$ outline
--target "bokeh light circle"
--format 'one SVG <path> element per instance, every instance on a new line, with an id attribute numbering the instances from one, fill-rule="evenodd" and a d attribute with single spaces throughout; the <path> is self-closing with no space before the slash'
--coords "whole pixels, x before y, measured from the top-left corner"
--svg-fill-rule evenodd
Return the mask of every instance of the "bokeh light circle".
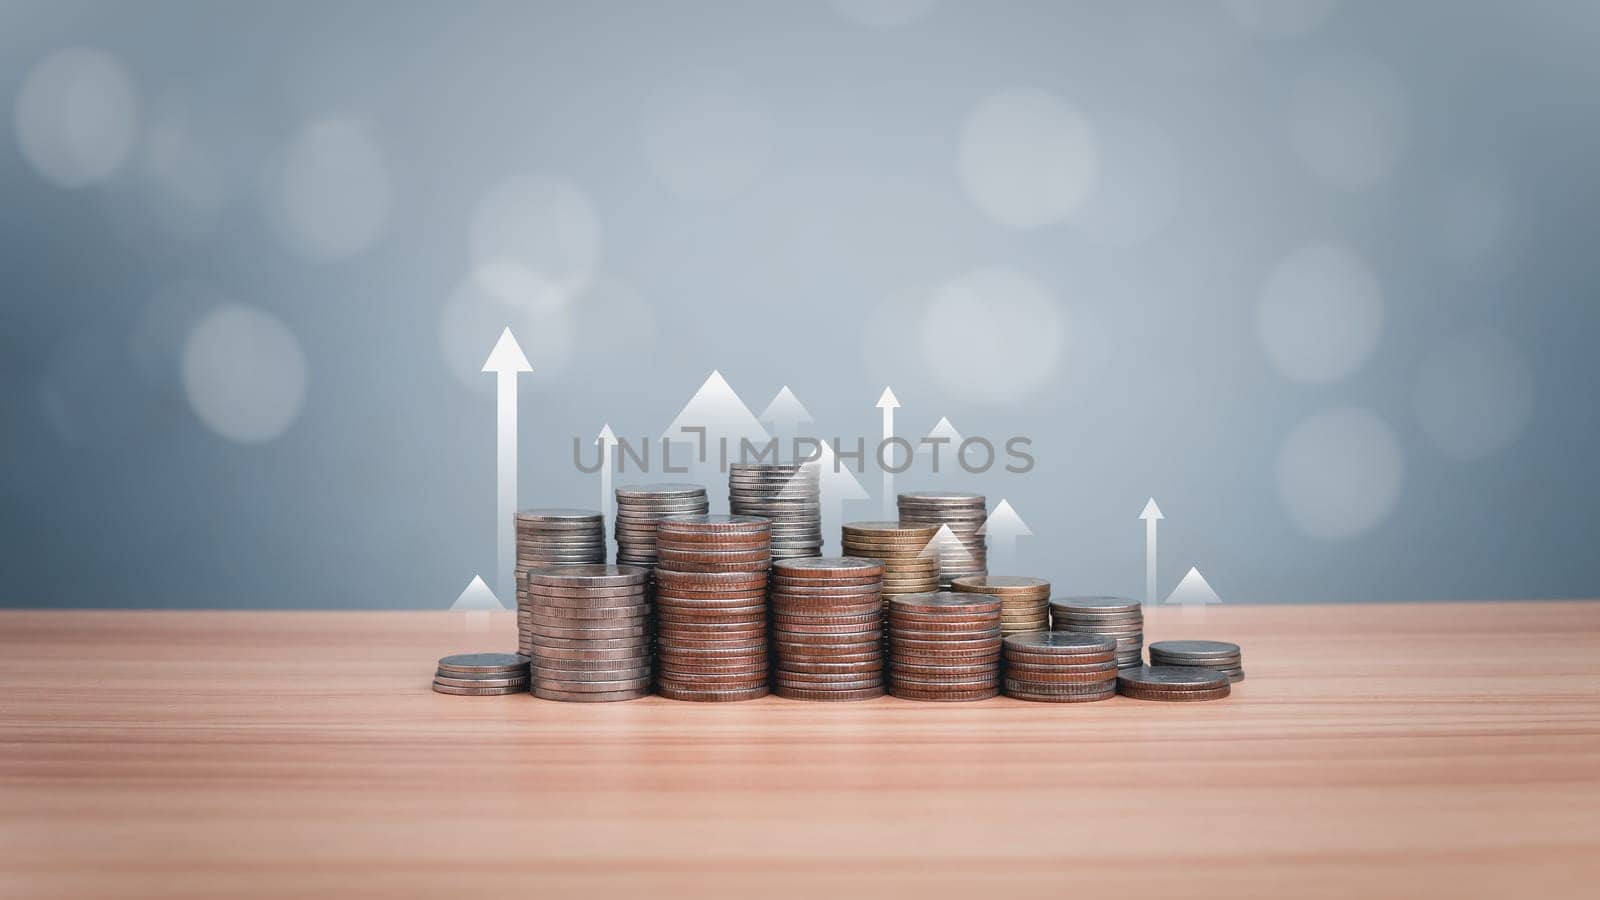
<path id="1" fill-rule="evenodd" d="M 1100 150 L 1097 177 L 1083 204 L 1072 214 L 1071 224 L 1092 238 L 1110 246 L 1129 247 L 1140 244 L 1161 232 L 1174 218 L 1182 189 L 1179 154 L 1169 135 L 1156 123 L 1141 119 L 1111 119 L 1097 123 L 1096 132 Z"/>
<path id="2" fill-rule="evenodd" d="M 203 316 L 190 333 L 183 352 L 182 369 L 183 386 L 191 407 L 204 425 L 223 438 L 240 443 L 251 444 L 267 442 L 281 436 L 300 415 L 308 389 L 307 362 L 298 339 L 280 320 L 261 309 L 230 303 L 216 308 Z"/>
<path id="3" fill-rule="evenodd" d="M 1532 417 L 1535 393 L 1531 366 L 1521 349 L 1507 337 L 1488 329 L 1475 329 L 1448 338 L 1427 354 L 1422 363 L 1413 399 L 1422 430 L 1441 451 L 1460 460 L 1485 459 L 1509 447 L 1522 434 Z"/>
<path id="4" fill-rule="evenodd" d="M 1292 430 L 1280 449 L 1276 470 L 1277 489 L 1282 507 L 1295 527 L 1308 536 L 1324 540 L 1343 540 L 1365 533 L 1383 521 L 1397 505 L 1404 474 L 1404 462 L 1399 444 L 1391 427 L 1370 410 L 1348 406 L 1315 413 Z"/>
<path id="5" fill-rule="evenodd" d="M 1388 66 L 1360 57 L 1330 59 L 1298 79 L 1291 93 L 1288 130 L 1291 147 L 1313 174 L 1342 189 L 1368 188 L 1386 180 L 1396 168 L 1408 141 L 1408 105 L 1399 82 Z"/>
<path id="6" fill-rule="evenodd" d="M 79 188 L 108 178 L 122 166 L 133 147 L 138 126 L 137 99 L 131 81 L 115 59 L 98 49 L 78 47 L 59 50 L 36 64 L 26 75 L 17 97 L 13 118 L 21 155 L 40 176 L 61 188 Z"/>
<path id="7" fill-rule="evenodd" d="M 772 149 L 771 120 L 766 107 L 740 77 L 725 70 L 703 70 L 687 74 L 656 95 L 644 117 L 643 149 L 648 167 L 678 198 L 700 202 L 720 202 L 732 199 L 754 183 L 767 166 Z"/>
<path id="8" fill-rule="evenodd" d="M 266 184 L 268 213 L 283 242 L 293 251 L 309 259 L 326 262 L 358 255 L 376 244 L 387 229 L 393 203 L 392 186 L 386 157 L 370 129 L 358 120 L 342 117 L 324 117 L 309 122 L 293 139 L 268 174 Z"/>
<path id="9" fill-rule="evenodd" d="M 563 307 L 588 287 L 601 253 L 601 226 L 593 203 L 585 192 L 570 179 L 546 175 L 522 175 L 494 186 L 480 201 L 471 217 L 469 240 L 475 275 L 484 289 L 507 303 L 547 310 Z"/>
<path id="10" fill-rule="evenodd" d="M 942 285 L 934 291 L 916 331 L 924 366 L 949 398 L 976 403 L 1015 406 L 1050 382 L 1060 363 L 1067 327 L 1060 305 L 1049 289 L 1034 278 L 1010 268 L 995 266 L 975 270 Z"/>
<path id="11" fill-rule="evenodd" d="M 1379 282 L 1364 262 L 1348 248 L 1333 243 L 1315 243 L 1299 248 L 1274 267 L 1261 290 L 1256 316 L 1257 336 L 1269 360 L 1283 374 L 1302 383 L 1329 383 L 1343 379 L 1361 367 L 1373 353 L 1383 330 L 1384 302 Z"/>
<path id="12" fill-rule="evenodd" d="M 1030 228 L 1059 223 L 1069 217 L 1087 197 L 1094 183 L 1100 162 L 1094 129 L 1079 112 L 1063 100 L 1043 90 L 1016 87 L 987 97 L 969 114 L 962 127 L 959 154 L 960 179 L 968 196 L 990 218 L 1009 227 Z"/>

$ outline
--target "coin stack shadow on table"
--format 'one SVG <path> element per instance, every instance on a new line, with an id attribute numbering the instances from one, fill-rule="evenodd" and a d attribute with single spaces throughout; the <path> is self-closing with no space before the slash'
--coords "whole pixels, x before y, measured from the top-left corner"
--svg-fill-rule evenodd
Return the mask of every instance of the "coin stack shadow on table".
<path id="1" fill-rule="evenodd" d="M 530 569 L 523 577 L 532 611 L 530 618 L 532 648 L 530 663 L 532 693 L 543 699 L 582 702 L 598 702 L 634 699 L 648 695 L 651 682 L 650 607 L 646 590 L 648 571 L 640 567 L 594 564 Z"/>
<path id="2" fill-rule="evenodd" d="M 954 579 L 969 576 L 987 574 L 987 540 L 982 531 L 987 515 L 986 498 L 980 494 L 960 492 L 915 491 L 901 493 L 897 496 L 899 521 L 903 525 L 933 525 L 936 530 L 934 546 L 940 559 L 940 587 L 948 591 Z M 938 537 L 937 529 L 948 526 L 949 538 Z"/>
<path id="3" fill-rule="evenodd" d="M 525 574 L 532 568 L 577 564 L 598 564 L 607 562 L 603 516 L 600 512 L 579 509 L 547 508 L 522 510 L 515 514 L 517 599 L 519 634 L 519 652 L 526 656 L 531 656 L 531 633 L 527 624 L 531 609 L 523 588 Z"/>
<path id="4" fill-rule="evenodd" d="M 773 561 L 770 603 L 772 618 L 774 689 L 779 696 L 797 700 L 852 701 L 884 695 L 882 640 L 882 602 L 880 598 L 884 566 L 880 561 L 857 558 L 825 557 Z"/>
<path id="5" fill-rule="evenodd" d="M 1142 665 L 1143 620 L 1141 604 L 1136 600 L 1114 597 L 1085 596 L 1056 598 L 1049 601 L 1052 624 L 1052 630 L 1103 635 L 1115 639 L 1118 645 L 1117 654 L 1119 667 L 1125 669 Z"/>
<path id="6" fill-rule="evenodd" d="M 818 557 L 823 549 L 820 515 L 820 465 L 814 462 L 789 464 L 731 464 L 729 471 L 730 514 L 765 517 L 770 520 L 771 555 L 773 559 Z"/>
<path id="7" fill-rule="evenodd" d="M 916 700 L 959 701 L 986 699 L 998 695 L 1001 646 L 1000 599 L 988 595 L 933 592 L 893 597 L 889 611 L 891 691 L 897 697 Z"/>
<path id="8" fill-rule="evenodd" d="M 752 699 L 768 695 L 767 588 L 771 560 L 769 520 L 746 515 L 712 515 L 666 517 L 657 524 L 658 567 L 656 571 L 657 632 L 656 636 L 657 690 L 664 697 L 681 700 L 728 701 Z"/>

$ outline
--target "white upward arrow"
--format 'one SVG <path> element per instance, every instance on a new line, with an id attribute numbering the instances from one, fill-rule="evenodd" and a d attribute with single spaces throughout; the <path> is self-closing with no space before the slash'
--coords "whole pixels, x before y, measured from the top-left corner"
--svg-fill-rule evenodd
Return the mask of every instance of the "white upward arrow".
<path id="1" fill-rule="evenodd" d="M 1202 619 L 1207 606 L 1222 603 L 1221 599 L 1194 566 L 1189 571 L 1165 601 L 1168 604 L 1181 605 L 1185 619 Z"/>
<path id="2" fill-rule="evenodd" d="M 774 435 L 788 434 L 793 435 L 797 433 L 800 425 L 814 421 L 811 415 L 787 385 L 784 385 L 774 398 L 758 416 L 759 420 L 773 426 Z"/>
<path id="3" fill-rule="evenodd" d="M 1146 523 L 1146 605 L 1155 605 L 1157 592 L 1157 524 L 1164 516 L 1152 497 L 1148 501 L 1140 516 Z"/>
<path id="4" fill-rule="evenodd" d="M 1014 573 L 1016 539 L 1023 536 L 1032 536 L 1033 532 L 1020 517 L 1006 499 L 1002 499 L 980 528 L 979 533 L 987 536 L 992 543 L 998 565 L 996 567 L 1001 573 Z"/>
<path id="5" fill-rule="evenodd" d="M 606 422 L 594 442 L 601 447 L 600 509 L 604 520 L 613 521 L 614 511 L 611 506 L 614 500 L 611 487 L 612 473 L 612 459 L 617 440 L 614 433 Z"/>
<path id="6" fill-rule="evenodd" d="M 482 367 L 483 372 L 497 374 L 497 562 L 496 579 L 501 594 L 513 595 L 515 591 L 514 570 L 515 553 L 514 540 L 514 517 L 518 495 L 517 478 L 518 405 L 517 394 L 519 373 L 534 371 L 510 329 L 506 326 Z"/>
<path id="7" fill-rule="evenodd" d="M 894 437 L 894 410 L 901 405 L 890 387 L 886 387 L 875 405 L 882 410 L 882 421 L 883 441 L 887 442 Z M 882 504 L 884 518 L 897 518 L 897 500 L 893 491 L 893 473 L 888 466 L 884 464 L 882 474 Z M 881 446 L 880 453 L 889 454 L 888 461 L 893 462 L 891 448 Z"/>
<path id="8" fill-rule="evenodd" d="M 503 611 L 504 607 L 498 598 L 479 576 L 475 575 L 466 587 L 450 607 L 451 611 L 460 611 L 465 613 L 467 630 L 481 632 L 487 630 L 489 622 L 489 612 Z"/>

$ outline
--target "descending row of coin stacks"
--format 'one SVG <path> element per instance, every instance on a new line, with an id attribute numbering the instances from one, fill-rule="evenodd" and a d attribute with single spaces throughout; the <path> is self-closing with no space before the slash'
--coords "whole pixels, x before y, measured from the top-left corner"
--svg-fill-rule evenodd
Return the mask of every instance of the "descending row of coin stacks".
<path id="1" fill-rule="evenodd" d="M 1082 702 L 1108 699 L 1116 694 L 1118 668 L 1116 656 L 1116 640 L 1098 635 L 1048 631 L 1009 634 L 1004 640 L 1005 690 L 1007 695 L 1020 699 L 1049 702 Z"/>
<path id="2" fill-rule="evenodd" d="M 544 699 L 587 702 L 635 699 L 650 693 L 650 607 L 646 590 L 648 571 L 640 567 L 594 564 L 529 569 L 523 578 L 531 610 L 525 619 L 532 636 L 531 669 L 533 694 Z"/>
<path id="3" fill-rule="evenodd" d="M 1118 645 L 1117 654 L 1119 667 L 1125 669 L 1142 665 L 1143 622 L 1142 607 L 1138 601 L 1125 598 L 1089 596 L 1051 599 L 1052 630 L 1069 632 L 1097 634 L 1116 639 Z"/>
<path id="4" fill-rule="evenodd" d="M 669 516 L 706 514 L 710 509 L 706 490 L 703 486 L 691 484 L 664 483 L 621 486 L 615 489 L 616 507 L 614 533 L 617 544 L 617 563 L 652 568 L 657 565 L 657 522 Z"/>
<path id="5" fill-rule="evenodd" d="M 467 653 L 443 657 L 439 660 L 432 687 L 436 693 L 474 696 L 525 693 L 529 690 L 529 658 L 518 654 L 498 653 Z"/>
<path id="6" fill-rule="evenodd" d="M 1051 585 L 1049 581 L 1031 577 L 996 575 L 981 575 L 953 579 L 952 588 L 956 593 L 980 593 L 999 597 L 1002 603 L 1001 616 L 1003 635 L 1049 630 L 1049 604 Z"/>
<path id="7" fill-rule="evenodd" d="M 770 596 L 775 692 L 781 696 L 801 700 L 861 700 L 883 695 L 882 606 L 883 562 L 861 558 L 826 557 L 774 561 Z"/>
<path id="8" fill-rule="evenodd" d="M 933 545 L 940 560 L 940 586 L 948 590 L 955 578 L 987 574 L 987 540 L 981 532 L 987 517 L 986 498 L 978 493 L 919 491 L 899 493 L 898 498 L 899 523 L 906 525 L 929 525 L 948 528 L 948 534 L 937 533 Z"/>
<path id="9" fill-rule="evenodd" d="M 731 464 L 729 472 L 730 510 L 731 514 L 764 517 L 771 521 L 771 551 L 773 559 L 817 557 L 823 548 L 820 514 L 820 466 L 816 463 L 791 464 Z"/>
<path id="10" fill-rule="evenodd" d="M 525 572 L 533 568 L 560 565 L 605 563 L 606 551 L 603 516 L 600 512 L 578 509 L 547 508 L 522 510 L 515 514 L 517 607 L 519 614 L 519 653 L 531 656 L 531 634 L 525 623 L 532 610 L 523 589 Z"/>
<path id="11" fill-rule="evenodd" d="M 1120 670 L 1117 679 L 1117 692 L 1133 699 L 1174 702 L 1191 702 L 1221 699 L 1231 694 L 1231 683 L 1228 676 L 1215 670 L 1195 667 L 1143 666 Z"/>
<path id="12" fill-rule="evenodd" d="M 656 573 L 657 639 L 657 690 L 662 696 L 680 700 L 723 701 L 753 699 L 769 693 L 766 592 L 771 558 L 771 524 L 764 518 L 739 515 L 696 515 L 663 518 L 657 525 L 658 566 Z"/>
<path id="13" fill-rule="evenodd" d="M 843 525 L 841 539 L 844 556 L 878 560 L 883 563 L 882 600 L 885 617 L 892 598 L 900 595 L 931 592 L 938 590 L 939 558 L 927 549 L 938 529 L 930 525 L 903 525 L 898 522 L 878 521 L 862 521 Z M 884 651 L 887 655 L 887 631 L 883 635 Z"/>
<path id="14" fill-rule="evenodd" d="M 1152 643 L 1149 647 L 1150 666 L 1193 667 L 1215 670 L 1227 676 L 1233 684 L 1244 679 L 1241 648 L 1235 643 L 1206 640 L 1169 640 Z"/>
<path id="15" fill-rule="evenodd" d="M 999 599 L 985 595 L 932 592 L 892 598 L 889 617 L 891 690 L 896 697 L 919 700 L 956 701 L 984 699 L 998 695 L 1001 646 Z"/>

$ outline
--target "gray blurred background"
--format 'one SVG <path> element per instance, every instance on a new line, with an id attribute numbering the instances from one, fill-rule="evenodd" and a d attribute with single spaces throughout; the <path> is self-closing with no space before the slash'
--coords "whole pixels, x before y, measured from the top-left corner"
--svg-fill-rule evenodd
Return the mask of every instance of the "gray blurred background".
<path id="1" fill-rule="evenodd" d="M 757 412 L 786 384 L 812 415 L 811 433 L 877 440 L 883 387 L 898 394 L 897 433 L 916 439 L 944 416 L 961 435 L 1031 436 L 1038 465 L 1029 475 L 907 472 L 896 488 L 972 488 L 1009 501 L 1034 533 L 1018 540 L 1014 569 L 1055 580 L 1058 593 L 1144 593 L 1144 502 L 1161 504 L 1161 594 L 1195 565 L 1227 603 L 1595 596 L 1600 590 L 1595 459 L 1600 210 L 1600 6 L 1584 2 L 996 2 L 861 0 L 722 3 L 94 3 L 0 1 L 0 91 L 11 112 L 0 148 L 0 461 L 3 606 L 444 607 L 494 561 L 494 377 L 477 372 L 501 328 L 512 326 L 536 371 L 521 378 L 521 503 L 596 506 L 600 480 L 573 467 L 573 437 L 660 435 L 713 369 Z M 880 518 L 879 473 L 867 471 L 843 518 Z"/>

